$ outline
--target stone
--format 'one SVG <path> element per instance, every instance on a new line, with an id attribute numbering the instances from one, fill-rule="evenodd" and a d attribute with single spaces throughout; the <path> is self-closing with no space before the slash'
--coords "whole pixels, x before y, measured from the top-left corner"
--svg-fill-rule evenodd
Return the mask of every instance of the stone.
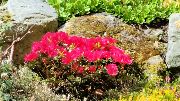
<path id="1" fill-rule="evenodd" d="M 169 19 L 168 35 L 168 47 L 166 57 L 166 61 L 168 68 L 176 68 L 176 67 L 180 68 L 180 27 L 177 26 L 178 22 L 180 19 L 180 13 L 175 13 L 171 15 Z"/>
<path id="2" fill-rule="evenodd" d="M 36 23 L 37 24 L 45 23 L 48 21 L 46 20 L 52 21 L 57 18 L 56 10 L 51 7 L 46 3 L 45 3 L 41 0 L 8 0 L 7 6 L 8 10 L 12 15 L 13 16 L 13 20 L 17 21 L 15 22 L 17 23 L 21 23 L 23 22 L 25 24 L 32 24 Z"/>
<path id="3" fill-rule="evenodd" d="M 160 38 L 160 36 L 162 36 L 164 32 L 163 31 L 162 29 L 153 29 L 149 28 L 144 30 L 144 34 L 145 34 L 150 38 L 154 40 L 159 40 Z"/>
<path id="4" fill-rule="evenodd" d="M 108 34 L 114 32 L 112 33 L 116 32 L 117 34 L 118 30 L 122 30 L 120 29 L 114 29 L 118 27 L 115 26 L 123 26 L 127 25 L 120 20 L 116 18 L 112 15 L 109 15 L 105 13 L 97 13 L 95 14 L 88 16 L 89 15 L 85 16 L 84 16 L 72 18 L 59 29 L 59 31 L 64 31 L 69 33 L 70 34 L 74 34 L 82 36 L 92 36 Z"/>
<path id="5" fill-rule="evenodd" d="M 150 57 L 147 61 L 148 64 L 150 65 L 154 65 L 159 64 L 164 62 L 164 61 L 160 55 L 155 55 L 157 56 Z"/>
<path id="6" fill-rule="evenodd" d="M 86 37 L 106 36 L 110 36 L 118 40 L 118 46 L 123 49 L 126 50 L 127 54 L 128 52 L 136 62 L 140 63 L 148 59 L 153 56 L 157 55 L 161 53 L 158 48 L 160 48 L 153 45 L 154 44 L 154 40 L 150 40 L 149 36 L 148 36 L 138 29 L 133 26 L 127 24 L 123 22 L 122 21 L 122 20 L 111 15 L 104 13 L 95 13 L 97 14 L 88 15 L 77 17 L 72 18 L 68 21 L 62 26 L 60 28 L 58 31 L 64 31 L 70 34 L 71 35 L 76 35 Z M 160 31 L 159 31 L 155 34 L 160 34 Z M 164 48 L 164 46 L 161 47 Z"/>
<path id="7" fill-rule="evenodd" d="M 13 59 L 15 64 L 23 63 L 23 59 L 24 55 L 30 51 L 32 43 L 35 41 L 40 40 L 41 37 L 47 32 L 49 32 L 56 31 L 58 27 L 58 19 L 57 21 L 58 16 L 54 8 L 53 8 L 46 3 L 41 0 L 8 0 L 7 4 L 7 10 L 11 15 L 11 20 L 10 22 L 12 25 L 10 29 L 6 30 L 3 32 L 5 35 L 3 39 L 3 50 L 7 48 L 13 41 L 14 40 L 25 35 L 27 33 L 29 33 L 21 40 L 15 44 L 14 54 Z"/>

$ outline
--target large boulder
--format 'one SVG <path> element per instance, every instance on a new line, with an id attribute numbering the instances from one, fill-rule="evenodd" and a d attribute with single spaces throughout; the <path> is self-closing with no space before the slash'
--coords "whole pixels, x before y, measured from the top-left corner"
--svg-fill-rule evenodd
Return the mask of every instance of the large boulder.
<path id="1" fill-rule="evenodd" d="M 176 14 L 172 14 L 169 19 L 168 37 L 168 48 L 166 56 L 166 61 L 167 65 L 169 68 L 173 68 L 177 67 L 180 68 L 180 25 L 179 27 L 180 23 L 180 13 L 174 13 Z"/>
<path id="2" fill-rule="evenodd" d="M 12 27 L 2 32 L 3 34 L 4 32 L 3 43 L 3 50 L 5 50 L 13 41 L 14 40 L 25 35 L 25 36 L 22 40 L 18 41 L 15 45 L 14 53 L 13 57 L 14 63 L 23 63 L 23 59 L 24 55 L 30 51 L 31 46 L 33 42 L 39 40 L 43 34 L 47 33 L 45 32 L 55 31 L 57 30 L 58 24 L 58 19 L 57 21 L 58 16 L 55 10 L 51 7 L 45 2 L 42 1 L 44 0 L 8 0 L 7 4 L 7 10 L 11 15 L 12 20 L 10 22 Z"/>
<path id="3" fill-rule="evenodd" d="M 118 41 L 119 48 L 120 47 L 124 49 L 129 53 L 130 53 L 133 58 L 136 62 L 140 63 L 148 59 L 153 56 L 163 53 L 162 50 L 164 51 L 164 45 L 160 42 L 156 42 L 156 40 L 157 38 L 154 39 L 154 36 L 157 37 L 164 32 L 161 31 L 161 30 L 157 32 L 158 31 L 152 31 L 151 34 L 154 35 L 152 39 L 150 36 L 150 34 L 148 35 L 134 27 L 123 22 L 120 19 L 108 14 L 104 13 L 99 13 L 95 14 L 78 17 L 76 17 L 72 18 L 59 29 L 59 31 L 64 31 L 72 35 L 77 35 L 86 37 L 105 36 L 110 36 L 116 38 Z"/>

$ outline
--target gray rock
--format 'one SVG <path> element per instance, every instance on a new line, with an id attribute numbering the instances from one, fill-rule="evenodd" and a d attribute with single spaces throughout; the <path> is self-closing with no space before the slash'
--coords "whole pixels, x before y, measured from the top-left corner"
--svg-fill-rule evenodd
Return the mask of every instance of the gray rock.
<path id="1" fill-rule="evenodd" d="M 146 29 L 145 31 L 144 29 L 144 34 L 145 34 L 150 38 L 155 40 L 159 40 L 161 35 L 163 35 L 163 33 L 164 33 L 162 29 Z"/>
<path id="2" fill-rule="evenodd" d="M 166 62 L 168 66 L 168 68 L 176 67 L 180 68 L 180 27 L 179 28 L 178 24 L 180 25 L 180 13 L 174 13 L 176 14 L 172 14 L 169 19 L 169 23 L 168 34 L 168 48 L 166 56 Z"/>
<path id="3" fill-rule="evenodd" d="M 163 60 L 161 56 L 159 55 L 151 57 L 147 60 L 147 62 L 149 65 L 154 65 L 158 64 L 163 63 Z"/>
<path id="4" fill-rule="evenodd" d="M 13 18 L 13 21 L 14 19 L 17 23 L 21 23 L 23 22 L 25 24 L 35 24 L 33 23 L 37 24 L 46 23 L 48 19 L 50 21 L 51 21 L 57 18 L 57 16 L 56 11 L 52 8 L 46 3 L 45 3 L 41 0 L 9 0 L 7 4 L 8 11 L 12 14 Z"/>
<path id="5" fill-rule="evenodd" d="M 5 33 L 3 49 L 6 49 L 10 43 L 12 43 L 13 40 L 19 38 L 17 37 L 21 37 L 27 33 L 27 31 L 30 32 L 24 39 L 15 44 L 14 56 L 13 56 L 15 64 L 16 63 L 22 63 L 24 55 L 30 51 L 31 46 L 32 42 L 39 40 L 43 34 L 44 34 L 47 32 L 56 31 L 58 27 L 58 20 L 57 22 L 58 15 L 57 15 L 55 10 L 42 0 L 8 0 L 7 5 L 7 9 L 10 13 L 12 17 L 12 22 L 11 20 L 12 25 L 10 29 L 3 32 L 4 33 Z"/>

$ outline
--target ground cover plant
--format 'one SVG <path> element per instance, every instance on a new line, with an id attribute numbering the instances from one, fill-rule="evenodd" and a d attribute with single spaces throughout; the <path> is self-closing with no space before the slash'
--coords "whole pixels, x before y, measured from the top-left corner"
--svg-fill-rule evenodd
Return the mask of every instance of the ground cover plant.
<path id="1" fill-rule="evenodd" d="M 132 92 L 123 96 L 121 94 L 119 101 L 147 101 L 145 100 L 152 101 L 179 101 L 180 99 L 180 91 L 179 80 L 176 81 L 171 84 L 167 83 L 163 86 L 159 86 L 151 87 L 147 86 L 142 89 L 141 92 Z"/>
<path id="2" fill-rule="evenodd" d="M 75 16 L 87 14 L 97 12 L 107 12 L 113 14 L 118 17 L 122 18 L 125 21 L 129 23 L 143 24 L 146 23 L 146 24 L 159 22 L 159 21 L 163 20 L 167 20 L 170 14 L 177 12 L 179 12 L 180 9 L 178 1 L 174 0 L 169 0 L 171 1 L 165 0 L 48 0 L 49 4 L 53 6 L 56 10 L 58 12 L 59 18 L 60 21 L 64 21 L 68 19 L 73 16 Z"/>
<path id="3" fill-rule="evenodd" d="M 11 72 L 10 64 L 6 63 L 2 64 L 4 65 L 0 65 L 1 69 L 0 70 L 1 75 L 0 82 L 1 83 L 0 86 L 0 100 L 3 101 L 8 101 L 13 98 L 12 97 L 10 94 L 12 92 L 13 82 Z"/>

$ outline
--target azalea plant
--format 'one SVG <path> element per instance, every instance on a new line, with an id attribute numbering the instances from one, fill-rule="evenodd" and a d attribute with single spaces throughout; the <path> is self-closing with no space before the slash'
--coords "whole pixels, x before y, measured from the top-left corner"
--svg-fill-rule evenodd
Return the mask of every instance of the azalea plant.
<path id="1" fill-rule="evenodd" d="M 57 80 L 63 80 L 68 81 L 74 84 L 76 84 L 77 78 L 79 78 L 81 83 L 84 83 L 88 81 L 89 83 L 96 82 L 105 82 L 112 81 L 109 79 L 115 79 L 123 70 L 125 65 L 128 65 L 132 63 L 132 60 L 128 54 L 127 53 L 126 55 L 124 50 L 115 46 L 116 42 L 116 40 L 110 37 L 103 37 L 87 38 L 76 36 L 71 36 L 64 32 L 59 32 L 53 33 L 49 32 L 44 35 L 40 41 L 36 42 L 33 43 L 31 52 L 24 57 L 25 62 L 30 65 L 30 67 L 44 78 L 47 79 L 54 78 Z"/>

